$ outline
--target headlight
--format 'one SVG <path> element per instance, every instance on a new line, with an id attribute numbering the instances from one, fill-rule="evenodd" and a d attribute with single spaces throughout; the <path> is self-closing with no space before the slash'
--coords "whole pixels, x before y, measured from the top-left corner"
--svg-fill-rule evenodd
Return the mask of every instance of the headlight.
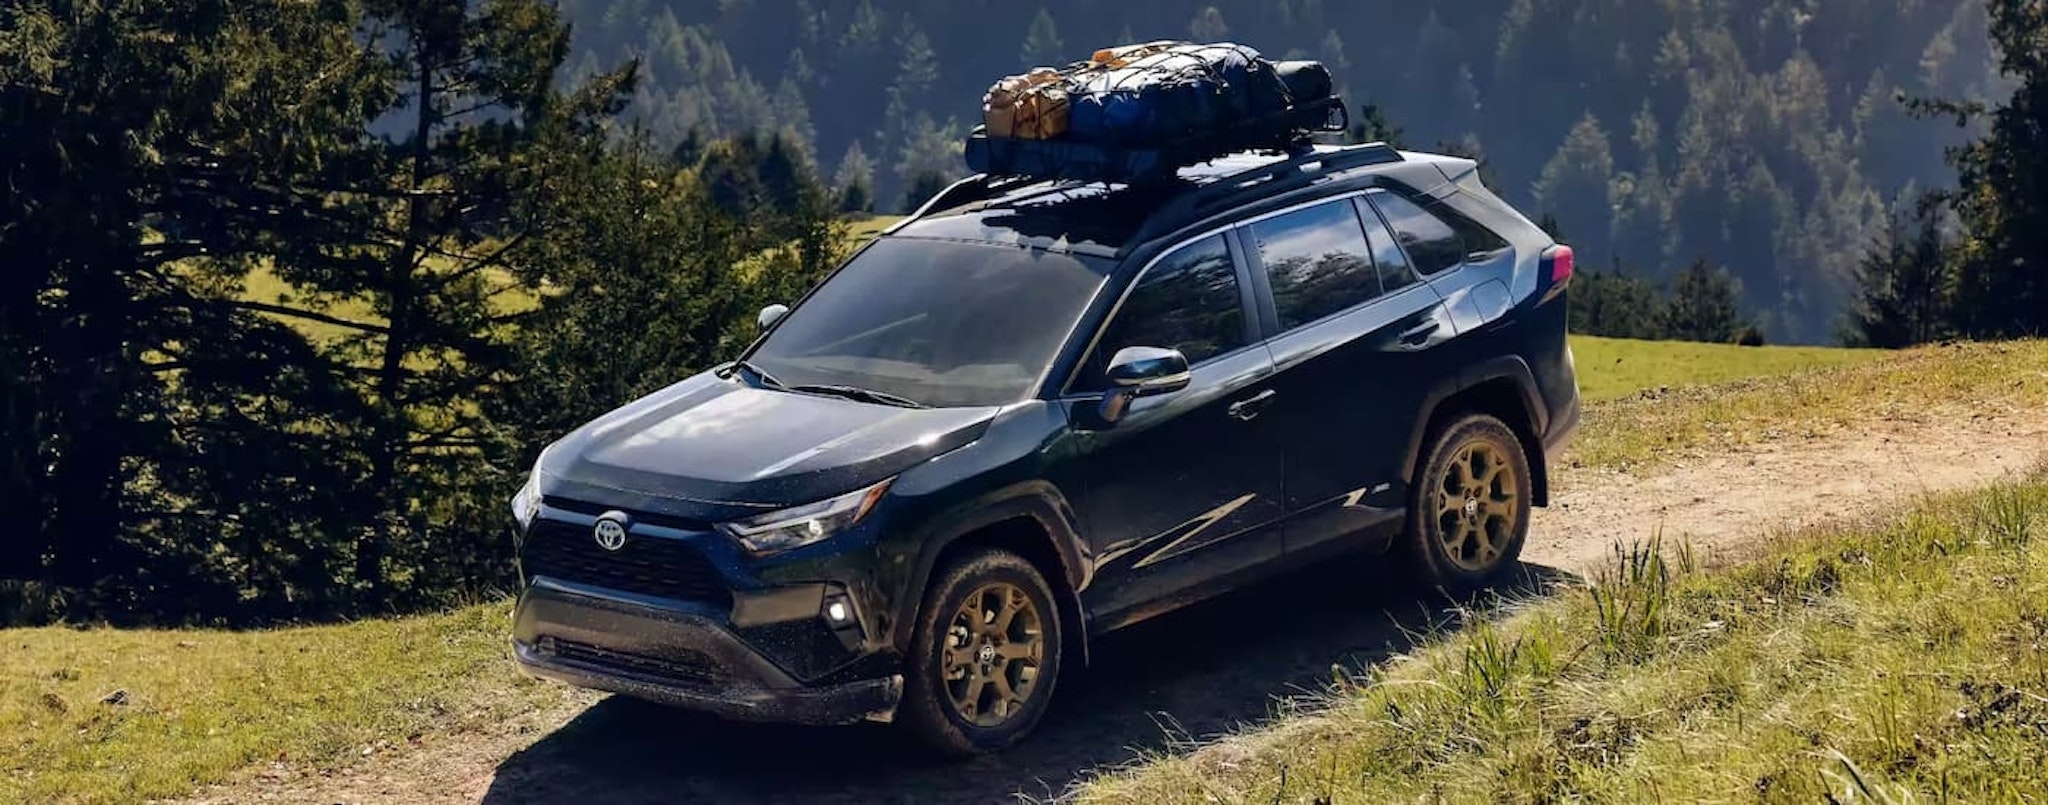
<path id="1" fill-rule="evenodd" d="M 540 479 L 540 470 L 548 451 L 552 445 L 541 452 L 530 471 L 526 482 L 511 500 L 512 515 L 522 532 L 529 527 L 538 513 L 541 504 Z"/>
<path id="2" fill-rule="evenodd" d="M 781 552 L 815 543 L 858 524 L 872 511 L 889 487 L 891 479 L 877 484 L 820 502 L 781 510 L 764 515 L 723 525 L 723 529 L 748 550 L 757 555 Z"/>

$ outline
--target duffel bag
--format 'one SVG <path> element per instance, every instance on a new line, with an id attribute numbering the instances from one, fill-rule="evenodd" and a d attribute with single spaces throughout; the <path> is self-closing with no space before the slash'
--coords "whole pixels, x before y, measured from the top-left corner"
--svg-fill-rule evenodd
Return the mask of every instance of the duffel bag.
<path id="1" fill-rule="evenodd" d="M 984 98 L 984 123 L 990 136 L 1005 137 L 1021 136 L 1020 131 L 1041 131 L 1043 127 L 1040 122 L 1045 116 L 1045 101 L 1037 100 L 1047 89 L 1057 89 L 1062 77 L 1061 73 L 1050 68 L 1039 68 L 1026 74 L 1007 77 L 999 81 L 988 90 Z M 1062 130 L 1064 126 L 1065 100 L 1062 96 L 1059 104 Z"/>
<path id="2" fill-rule="evenodd" d="M 1334 81 L 1330 70 L 1320 62 L 1310 61 L 1287 61 L 1275 63 L 1274 68 L 1280 80 L 1287 90 L 1294 104 L 1308 103 L 1329 98 L 1334 94 Z"/>
<path id="3" fill-rule="evenodd" d="M 1132 61 L 1166 51 L 1174 47 L 1184 46 L 1190 43 L 1174 40 L 1161 40 L 1147 43 L 1126 45 L 1098 50 L 1093 54 L 1089 66 L 1101 69 L 1116 69 L 1128 66 Z"/>
<path id="4" fill-rule="evenodd" d="M 1181 45 L 1134 60 L 1122 68 L 1084 71 L 1072 79 L 1071 133 L 1079 140 L 1108 144 L 1127 145 L 1156 143 L 1224 125 L 1234 115 L 1248 113 L 1254 101 L 1233 97 L 1240 90 L 1251 85 L 1260 60 L 1256 50 L 1238 45 Z"/>

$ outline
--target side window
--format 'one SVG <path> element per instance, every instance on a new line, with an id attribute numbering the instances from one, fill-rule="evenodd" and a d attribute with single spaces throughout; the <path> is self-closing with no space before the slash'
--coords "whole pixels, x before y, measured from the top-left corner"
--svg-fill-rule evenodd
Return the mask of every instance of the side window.
<path id="1" fill-rule="evenodd" d="M 1291 329 L 1335 314 L 1381 295 L 1382 289 L 1356 207 L 1349 199 L 1324 204 L 1257 222 L 1246 227 L 1268 274 L 1281 329 Z"/>
<path id="2" fill-rule="evenodd" d="M 1401 250 L 1392 233 L 1369 205 L 1361 201 L 1360 209 L 1365 221 L 1366 230 L 1374 259 L 1378 267 L 1383 289 L 1390 294 L 1419 282 L 1419 278 L 1405 253 Z"/>
<path id="3" fill-rule="evenodd" d="M 1489 260 L 1512 248 L 1505 240 L 1483 226 L 1439 204 L 1431 203 L 1428 209 L 1400 196 L 1381 190 L 1374 190 L 1367 195 L 1386 218 L 1422 274 L 1429 275 L 1464 263 Z"/>
<path id="4" fill-rule="evenodd" d="M 1466 252 L 1465 262 L 1480 262 L 1492 259 L 1511 249 L 1510 245 L 1498 235 L 1485 227 L 1447 208 L 1442 216 L 1459 234 Z"/>
<path id="5" fill-rule="evenodd" d="M 1235 266 L 1223 237 L 1219 234 L 1174 251 L 1153 266 L 1140 278 L 1103 334 L 1083 376 L 1082 387 L 1092 390 L 1104 389 L 1104 376 L 1109 360 L 1123 347 L 1142 346 L 1179 349 L 1192 365 L 1248 344 Z"/>

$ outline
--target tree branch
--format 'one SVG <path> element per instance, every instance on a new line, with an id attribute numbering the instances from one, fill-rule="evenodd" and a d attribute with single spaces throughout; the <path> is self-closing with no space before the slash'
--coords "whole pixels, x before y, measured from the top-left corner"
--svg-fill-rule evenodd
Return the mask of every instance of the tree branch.
<path id="1" fill-rule="evenodd" d="M 323 323 L 355 330 L 361 332 L 388 335 L 390 331 L 388 327 L 345 319 L 321 313 L 276 305 L 240 300 L 233 300 L 222 303 L 234 308 L 273 314 Z"/>

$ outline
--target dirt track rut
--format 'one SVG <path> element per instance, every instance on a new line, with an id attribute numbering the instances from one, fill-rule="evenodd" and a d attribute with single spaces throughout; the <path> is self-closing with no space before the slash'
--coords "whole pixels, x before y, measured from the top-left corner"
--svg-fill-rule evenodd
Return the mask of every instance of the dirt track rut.
<path id="1" fill-rule="evenodd" d="M 1011 754 L 954 766 L 925 765 L 890 730 L 877 726 L 824 730 L 728 725 L 622 700 L 579 695 L 576 705 L 531 715 L 477 734 L 431 737 L 330 775 L 277 768 L 201 797 L 206 802 L 977 802 L 1013 800 L 1017 792 L 1041 798 L 1064 789 L 1077 775 L 1273 715 L 1293 693 L 1317 689 L 1337 667 L 1374 662 L 1410 647 L 1409 633 L 1445 624 L 1444 613 L 1414 599 L 1362 591 L 1356 568 L 1336 566 L 1207 603 L 1104 639 L 1089 673 L 1061 683 L 1060 698 L 1032 742 Z M 1655 535 L 1688 541 L 1711 561 L 1743 554 L 1773 532 L 1870 516 L 1922 494 L 1976 486 L 2034 468 L 2048 457 L 2048 411 L 1979 411 L 1879 422 L 1819 436 L 1784 435 L 1725 453 L 1677 462 L 1642 474 L 1563 467 L 1553 507 L 1538 513 L 1525 559 L 1534 585 L 1586 574 L 1610 556 L 1613 544 Z"/>

